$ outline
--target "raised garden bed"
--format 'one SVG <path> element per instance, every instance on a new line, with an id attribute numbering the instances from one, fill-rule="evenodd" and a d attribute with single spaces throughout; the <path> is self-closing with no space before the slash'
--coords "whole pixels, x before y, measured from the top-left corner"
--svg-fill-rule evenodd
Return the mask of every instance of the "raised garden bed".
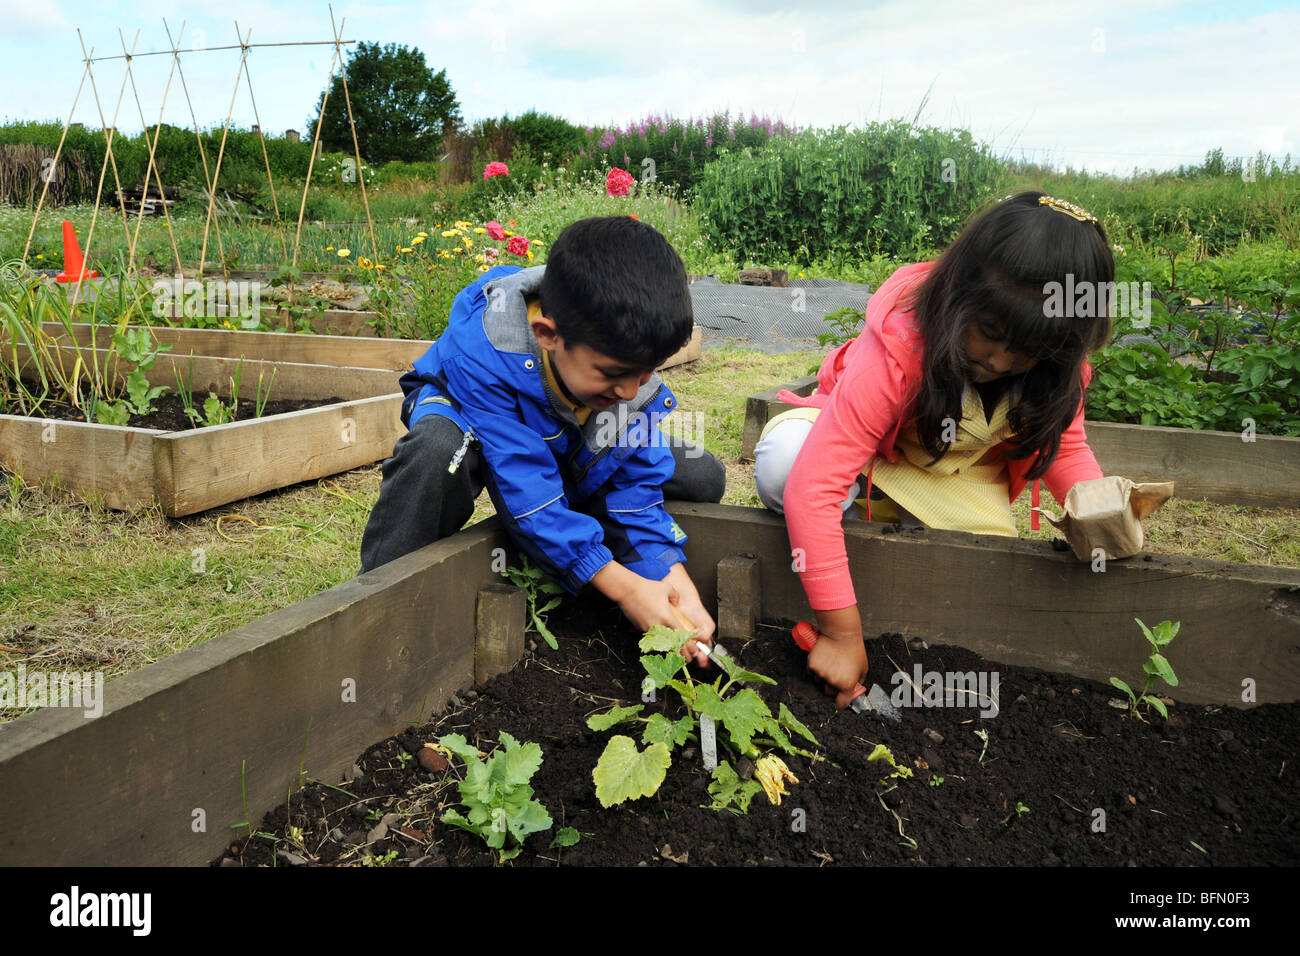
<path id="1" fill-rule="evenodd" d="M 12 721 L 0 734 L 0 862 L 15 864 L 205 864 L 220 856 L 241 824 L 255 825 L 306 776 L 336 784 L 365 748 L 443 711 L 452 696 L 513 662 L 522 652 L 523 606 L 508 619 L 480 613 L 500 585 L 494 559 L 507 540 L 491 520 L 221 637 L 107 684 L 102 715 L 92 720 L 66 708 L 53 708 Z M 855 522 L 845 529 L 850 565 L 869 611 L 869 633 L 891 632 L 961 646 L 1002 667 L 1033 667 L 1071 675 L 1067 685 L 1140 675 L 1146 649 L 1132 619 L 1182 621 L 1182 631 L 1170 653 L 1180 678 L 1176 715 L 1204 706 L 1242 705 L 1245 680 L 1259 705 L 1300 701 L 1300 571 L 1161 556 L 1111 562 L 1103 574 L 1046 544 L 923 530 L 897 532 Z M 721 639 L 739 651 L 759 620 L 794 620 L 808 616 L 801 586 L 790 568 L 785 527 L 777 517 L 752 509 L 675 503 L 671 510 L 689 537 L 685 550 L 701 595 L 716 609 Z M 1194 748 L 1206 727 L 1241 732 L 1251 759 L 1273 760 L 1272 730 L 1224 719 L 1180 731 Z M 782 658 L 794 671 L 772 690 L 793 707 L 810 704 L 796 659 Z M 1033 762 L 1032 739 L 1003 738 L 999 761 Z M 964 769 L 971 744 L 958 729 L 941 757 Z M 634 679 L 633 656 L 598 622 L 596 636 L 618 654 Z M 757 629 L 774 655 L 789 655 L 786 633 Z M 566 678 L 585 695 L 615 671 Z M 628 698 L 637 691 L 620 676 L 599 695 Z M 1168 792 L 1124 790 L 1155 809 Z M 570 707 L 569 700 L 515 701 L 522 708 Z M 1066 812 L 1005 793 L 1045 817 Z M 909 760 L 922 754 L 905 735 L 895 752 Z M 1244 766 L 1242 772 L 1277 775 L 1277 766 Z M 1076 723 L 1093 719 L 1069 709 L 1059 713 Z M 743 653 L 756 665 L 764 659 L 758 645 Z M 951 739 L 925 710 L 924 725 Z M 610 652 L 593 642 L 584 661 Z M 580 715 L 604 708 L 605 702 L 578 705 Z M 1078 810 L 1113 806 L 1115 793 L 1104 799 Z M 528 667 L 553 666 L 543 652 Z M 1001 700 L 1009 714 L 1016 700 L 1003 690 Z M 565 786 L 587 785 L 573 770 Z M 1238 790 L 1223 795 L 1241 811 Z M 549 797 L 557 819 L 565 805 Z M 877 655 L 875 677 L 886 667 Z"/>
<path id="2" fill-rule="evenodd" d="M 493 865 L 496 855 L 477 837 L 441 821 L 446 810 L 459 806 L 463 764 L 420 755 L 425 743 L 456 732 L 486 752 L 495 749 L 501 733 L 542 745 L 543 761 L 531 784 L 554 820 L 551 829 L 529 837 L 515 865 L 865 865 L 1265 866 L 1300 864 L 1300 779 L 1294 772 L 1300 704 L 1270 704 L 1250 710 L 1176 704 L 1168 721 L 1140 722 L 1109 705 L 1114 687 L 1061 674 L 991 662 L 966 650 L 885 634 L 867 644 L 875 680 L 896 672 L 998 674 L 1001 707 L 994 717 L 981 719 L 982 700 L 962 700 L 962 706 L 907 707 L 899 726 L 836 709 L 805 674 L 805 657 L 790 640 L 788 626 L 758 625 L 751 642 L 729 641 L 727 647 L 743 665 L 780 681 L 760 690 L 774 713 L 782 703 L 818 737 L 821 760 L 786 758 L 799 781 L 777 807 L 758 792 L 745 815 L 708 809 L 710 780 L 693 740 L 674 761 L 656 795 L 606 809 L 597 800 L 591 774 L 611 733 L 587 728 L 589 715 L 642 700 L 635 634 L 612 606 L 590 602 L 557 612 L 550 623 L 560 642 L 558 653 L 536 642 L 518 667 L 453 701 L 439 719 L 369 747 L 335 788 L 313 783 L 262 819 L 252 840 L 241 836 L 215 865 L 433 865 Z M 896 768 L 867 758 L 882 743 L 911 776 L 891 777 Z M 569 849 L 549 845 L 561 827 L 575 828 L 583 838 Z M 644 709 L 675 720 L 681 709 L 660 701 Z"/>
<path id="3" fill-rule="evenodd" d="M 1179 498 L 1264 507 L 1300 507 L 1300 438 L 1256 434 L 1247 442 L 1241 433 L 1086 421 L 1088 440 L 1104 472 L 1140 481 L 1174 481 Z M 741 457 L 751 459 L 765 423 L 790 406 L 776 398 L 783 388 L 802 396 L 814 393 L 818 378 L 812 374 L 747 398 Z"/>
<path id="4" fill-rule="evenodd" d="M 193 393 L 230 398 L 229 380 L 240 370 L 245 397 L 255 391 L 259 375 L 272 382 L 272 396 L 279 401 L 316 401 L 337 396 L 343 401 L 301 411 L 209 427 L 170 432 L 149 429 L 0 415 L 0 467 L 33 482 L 55 477 L 69 491 L 100 496 L 109 508 L 129 509 L 157 501 L 168 516 L 180 517 L 303 481 L 343 472 L 387 457 L 404 429 L 400 422 L 401 395 L 392 370 L 312 365 L 164 352 L 146 374 L 151 385 L 175 388 L 177 371 Z M 71 368 L 77 358 L 72 346 L 64 346 L 65 367 Z M 99 349 L 94 356 L 102 365 L 105 355 Z"/>

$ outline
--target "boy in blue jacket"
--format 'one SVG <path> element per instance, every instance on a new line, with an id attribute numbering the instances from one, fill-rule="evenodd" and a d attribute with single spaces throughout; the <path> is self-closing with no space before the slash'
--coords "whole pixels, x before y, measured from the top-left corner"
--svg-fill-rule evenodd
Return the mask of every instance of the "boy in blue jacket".
<path id="1" fill-rule="evenodd" d="M 688 341 L 694 324 L 685 270 L 677 253 L 655 229 L 629 217 L 600 217 L 574 222 L 558 236 L 543 267 L 498 266 L 457 294 L 447 330 L 400 380 L 405 397 L 401 418 L 408 428 L 384 466 L 380 495 L 364 531 L 361 554 L 365 572 L 460 530 L 485 484 L 516 546 L 574 595 L 588 583 L 617 603 L 636 628 L 681 627 L 672 603 L 689 619 L 705 642 L 716 628 L 684 568 L 684 533 L 663 507 L 664 498 L 718 502 L 725 486 L 722 462 L 695 445 L 663 435 L 657 424 L 677 403 L 653 370 Z"/>

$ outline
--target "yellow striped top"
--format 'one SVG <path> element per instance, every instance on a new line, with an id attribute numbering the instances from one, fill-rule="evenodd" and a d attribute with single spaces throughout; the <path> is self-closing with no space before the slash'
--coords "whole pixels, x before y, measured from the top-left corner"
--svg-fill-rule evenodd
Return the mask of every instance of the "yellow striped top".
<path id="1" fill-rule="evenodd" d="M 1007 421 L 1010 400 L 1004 391 L 990 418 L 985 415 L 983 400 L 978 390 L 968 384 L 962 396 L 962 416 L 946 453 L 934 464 L 928 464 L 933 456 L 920 445 L 914 422 L 901 429 L 896 444 L 900 454 L 898 461 L 876 460 L 871 479 L 889 498 L 931 528 L 986 534 L 1017 536 L 1009 500 L 1009 482 L 1005 463 L 1000 457 L 991 462 L 980 461 L 990 449 L 1013 435 Z M 887 501 L 871 501 L 872 519 L 897 520 L 897 511 Z M 865 499 L 858 500 L 865 513 Z"/>

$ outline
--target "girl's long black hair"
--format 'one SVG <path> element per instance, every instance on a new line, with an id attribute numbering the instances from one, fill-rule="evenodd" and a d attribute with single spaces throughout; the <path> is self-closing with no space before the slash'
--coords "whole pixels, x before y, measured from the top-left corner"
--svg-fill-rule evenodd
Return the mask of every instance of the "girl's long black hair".
<path id="1" fill-rule="evenodd" d="M 1102 227 L 1038 202 L 1043 192 L 1028 191 L 1002 200 L 979 214 L 944 252 L 916 294 L 913 307 L 925 342 L 922 380 L 915 404 L 917 432 L 921 445 L 938 460 L 950 444 L 942 440 L 945 418 L 961 421 L 962 396 L 969 368 L 965 345 L 968 330 L 974 322 L 997 329 L 1010 350 L 1033 356 L 1039 361 L 1027 372 L 1000 380 L 993 392 L 1008 391 L 1011 403 L 1008 421 L 1015 436 L 1007 456 L 1019 460 L 1038 453 L 1039 459 L 1026 476 L 1032 480 L 1044 474 L 1058 453 L 1061 435 L 1075 417 L 1083 397 L 1082 362 L 1108 340 L 1111 327 L 1109 312 L 1115 263 Z M 1092 306 L 1076 297 L 1091 284 Z"/>

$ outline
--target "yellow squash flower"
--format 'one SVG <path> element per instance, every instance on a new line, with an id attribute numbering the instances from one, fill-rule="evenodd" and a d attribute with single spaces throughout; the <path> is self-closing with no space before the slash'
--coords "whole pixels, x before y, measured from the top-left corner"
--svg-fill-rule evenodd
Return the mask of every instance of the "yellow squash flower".
<path id="1" fill-rule="evenodd" d="M 357 261 L 359 267 L 365 270 L 369 270 L 373 268 L 373 263 L 369 258 L 362 256 Z"/>
<path id="2" fill-rule="evenodd" d="M 798 783 L 799 781 L 780 758 L 774 755 L 768 755 L 759 759 L 755 765 L 754 778 L 759 782 L 772 805 L 780 805 L 782 796 L 790 793 L 785 788 L 785 782 Z"/>

